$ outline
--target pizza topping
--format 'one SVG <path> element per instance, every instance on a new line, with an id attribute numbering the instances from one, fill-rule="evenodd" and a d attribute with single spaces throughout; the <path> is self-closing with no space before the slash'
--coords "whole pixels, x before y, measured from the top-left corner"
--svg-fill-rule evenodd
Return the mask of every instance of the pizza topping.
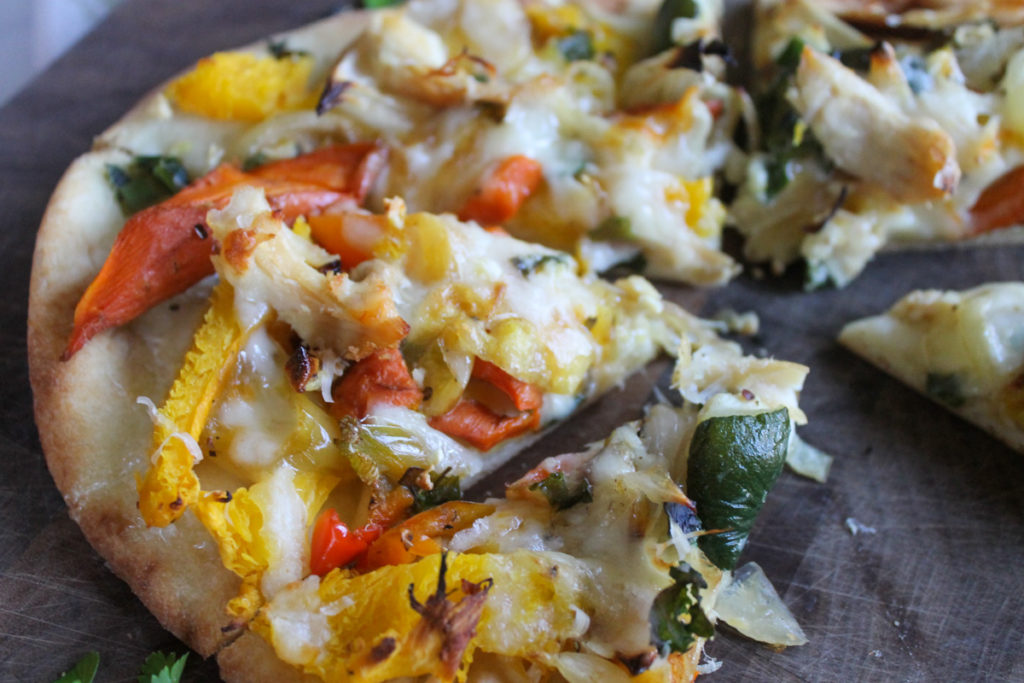
<path id="1" fill-rule="evenodd" d="M 527 656 L 557 649 L 586 630 L 586 624 L 575 617 L 584 592 L 580 569 L 572 558 L 556 553 L 515 552 L 506 555 L 450 553 L 445 557 L 445 597 L 454 608 L 427 607 L 416 598 L 415 603 L 403 596 L 436 596 L 442 558 L 440 552 L 412 564 L 389 565 L 365 574 L 330 573 L 319 582 L 309 579 L 282 592 L 258 616 L 252 628 L 266 637 L 283 659 L 329 681 L 357 675 L 366 680 L 384 680 L 400 676 L 449 675 L 453 659 L 457 666 L 467 667 L 475 650 L 511 656 Z M 480 614 L 475 630 L 467 620 L 470 614 L 458 615 L 458 605 L 477 595 L 469 604 Z M 371 654 L 384 638 L 394 638 L 394 646 L 383 660 Z M 463 642 L 451 642 L 444 656 L 446 642 L 468 640 L 463 654 L 456 658 L 453 652 Z M 437 612 L 444 612 L 447 628 L 438 623 Z M 475 636 L 464 638 L 474 629 Z"/>
<path id="2" fill-rule="evenodd" d="M 164 201 L 132 215 L 121 230 L 103 267 L 76 307 L 74 329 L 63 357 L 70 358 L 92 337 L 105 330 L 128 322 L 158 303 L 187 289 L 215 271 L 209 257 L 217 252 L 218 244 L 208 238 L 207 214 L 210 209 L 224 206 L 238 187 L 248 185 L 263 186 L 270 208 L 289 219 L 343 202 L 361 201 L 383 162 L 383 151 L 373 144 L 329 146 L 300 158 L 267 164 L 249 175 L 224 164 Z"/>
<path id="3" fill-rule="evenodd" d="M 167 87 L 167 95 L 183 111 L 217 119 L 258 122 L 277 112 L 313 105 L 312 94 L 308 86 L 313 64 L 313 57 L 293 53 L 285 59 L 272 56 L 263 57 L 241 52 L 220 52 L 200 60 L 192 71 L 178 78 Z"/>
<path id="4" fill-rule="evenodd" d="M 804 47 L 795 79 L 796 92 L 791 101 L 823 146 L 828 156 L 841 168 L 857 176 L 875 182 L 901 201 L 918 201 L 941 198 L 954 190 L 961 177 L 955 147 L 951 137 L 930 118 L 910 118 L 873 87 L 837 61 L 809 47 Z"/>
<path id="5" fill-rule="evenodd" d="M 315 575 L 324 576 L 333 569 L 351 564 L 364 554 L 371 543 L 379 537 L 381 530 L 378 525 L 370 525 L 351 530 L 340 519 L 336 510 L 331 507 L 320 515 L 313 529 L 311 545 L 310 571 Z"/>
<path id="6" fill-rule="evenodd" d="M 659 53 L 672 47 L 675 43 L 675 24 L 677 19 L 692 20 L 697 17 L 700 8 L 696 0 L 663 0 L 660 6 L 654 22 L 653 52 Z"/>
<path id="7" fill-rule="evenodd" d="M 988 232 L 1024 223 L 1024 165 L 1013 168 L 998 178 L 984 190 L 970 209 L 971 231 L 975 234 Z"/>
<path id="8" fill-rule="evenodd" d="M 430 419 L 430 425 L 441 432 L 462 440 L 483 451 L 490 450 L 500 442 L 540 428 L 540 413 L 536 410 L 531 410 L 515 415 L 502 415 L 495 412 L 480 402 L 471 399 L 461 401 L 448 412 Z"/>
<path id="9" fill-rule="evenodd" d="M 406 335 L 410 327 L 396 312 L 389 269 L 384 265 L 368 272 L 358 282 L 345 273 L 335 275 L 318 272 L 317 266 L 331 260 L 328 253 L 298 236 L 272 217 L 270 207 L 260 191 L 250 188 L 242 188 L 223 211 L 210 211 L 209 222 L 217 241 L 225 242 L 233 232 L 248 230 L 260 235 L 262 240 L 244 261 L 233 263 L 219 256 L 213 258 L 219 274 L 233 284 L 241 299 L 274 309 L 279 317 L 290 325 L 306 343 L 319 348 L 332 349 L 347 359 L 359 360 L 377 349 L 396 346 Z"/>
<path id="10" fill-rule="evenodd" d="M 403 477 L 403 483 L 409 480 L 410 474 L 419 473 L 408 486 L 414 498 L 413 512 L 418 513 L 450 501 L 462 499 L 462 492 L 459 477 L 448 474 L 450 468 L 439 475 L 428 476 L 426 481 L 430 484 L 429 488 L 421 485 L 422 478 L 426 473 L 419 468 L 410 468 Z"/>
<path id="11" fill-rule="evenodd" d="M 707 533 L 699 538 L 699 546 L 713 563 L 724 569 L 733 569 L 756 517 L 784 464 L 791 426 L 787 410 L 781 409 L 774 412 L 709 418 L 698 425 L 690 444 L 687 471 L 687 492 L 696 504 L 698 514 Z"/>
<path id="12" fill-rule="evenodd" d="M 138 482 L 140 515 L 149 526 L 165 526 L 180 517 L 186 507 L 197 500 L 200 492 L 198 480 L 193 470 L 195 459 L 191 450 L 182 438 L 174 438 L 179 431 L 195 443 L 204 428 L 213 403 L 233 368 L 235 359 L 241 350 L 249 331 L 238 326 L 232 311 L 232 293 L 229 286 L 221 285 L 215 291 L 202 325 L 197 332 L 177 378 L 159 412 L 161 418 L 155 426 L 153 466 Z"/>
<path id="13" fill-rule="evenodd" d="M 106 169 L 107 179 L 115 191 L 115 196 L 125 215 L 131 215 L 163 200 L 183 189 L 189 182 L 188 174 L 178 158 L 159 156 L 138 156 L 126 167 L 108 164 Z"/>
<path id="14" fill-rule="evenodd" d="M 459 213 L 460 220 L 475 221 L 484 225 L 498 225 L 507 222 L 518 212 L 519 208 L 539 186 L 543 179 L 543 167 L 536 161 L 526 156 L 516 155 L 505 159 L 466 202 Z"/>
<path id="15" fill-rule="evenodd" d="M 670 568 L 670 575 L 674 583 L 657 595 L 651 608 L 650 617 L 652 642 L 665 656 L 670 652 L 687 652 L 699 638 L 710 638 L 714 632 L 714 627 L 701 606 L 699 590 L 708 587 L 701 574 L 684 564 Z"/>
<path id="16" fill-rule="evenodd" d="M 422 401 L 422 392 L 413 379 L 400 352 L 395 349 L 381 349 L 352 365 L 332 388 L 334 400 L 330 412 L 337 417 L 348 415 L 361 419 L 371 412 L 374 405 L 381 402 L 416 409 Z"/>
<path id="17" fill-rule="evenodd" d="M 404 564 L 441 551 L 441 546 L 437 539 L 449 539 L 456 533 L 471 526 L 478 519 L 494 512 L 494 506 L 463 501 L 450 501 L 416 514 L 410 518 L 390 528 L 372 543 L 358 566 L 360 571 L 369 571 L 387 565 Z"/>
<path id="18" fill-rule="evenodd" d="M 529 490 L 543 493 L 550 505 L 557 510 L 567 509 L 579 503 L 589 503 L 593 501 L 592 486 L 585 476 L 571 492 L 563 472 L 557 471 L 549 474 L 542 480 L 529 485 Z"/>
<path id="19" fill-rule="evenodd" d="M 808 642 L 805 634 L 760 567 L 752 562 L 736 569 L 716 595 L 714 610 L 719 618 L 748 638 L 778 646 L 796 646 Z"/>

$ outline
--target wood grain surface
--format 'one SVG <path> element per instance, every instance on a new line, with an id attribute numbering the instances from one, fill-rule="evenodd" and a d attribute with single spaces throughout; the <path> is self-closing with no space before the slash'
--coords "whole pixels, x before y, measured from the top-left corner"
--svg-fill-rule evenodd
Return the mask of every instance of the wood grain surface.
<path id="1" fill-rule="evenodd" d="M 722 630 L 707 651 L 725 663 L 708 681 L 849 681 L 1024 680 L 1024 458 L 851 356 L 833 341 L 843 322 L 884 309 L 907 290 L 919 287 L 966 287 L 992 280 L 1024 279 L 1024 248 L 985 247 L 883 254 L 846 290 L 804 294 L 795 279 L 759 280 L 748 275 L 714 292 L 663 286 L 666 295 L 705 315 L 726 307 L 758 312 L 763 326 L 760 336 L 747 342 L 750 350 L 808 364 L 812 369 L 801 403 L 812 421 L 802 432 L 805 439 L 837 456 L 828 484 L 821 485 L 784 472 L 758 521 L 743 559 L 760 563 L 807 632 L 811 643 L 779 653 Z M 32 419 L 24 340 L 29 272 L 35 231 L 49 195 L 66 166 L 105 128 L 155 84 L 216 49 L 241 44 L 324 16 L 344 3 L 320 0 L 299 3 L 265 0 L 135 0 L 124 5 L 0 112 L 0 259 L 0 417 L 0 681 L 50 681 L 90 649 L 101 652 L 100 681 L 131 681 L 146 654 L 155 649 L 183 651 L 93 552 L 69 517 L 45 467 Z M 603 435 L 619 417 L 637 415 L 653 384 L 668 366 L 662 363 L 588 410 L 583 419 L 554 433 L 529 455 L 531 461 Z M 192 656 L 186 680 L 215 680 L 216 666 Z M 876 531 L 852 535 L 845 522 L 851 517 Z M 483 484 L 495 489 L 513 476 L 509 469 Z"/>

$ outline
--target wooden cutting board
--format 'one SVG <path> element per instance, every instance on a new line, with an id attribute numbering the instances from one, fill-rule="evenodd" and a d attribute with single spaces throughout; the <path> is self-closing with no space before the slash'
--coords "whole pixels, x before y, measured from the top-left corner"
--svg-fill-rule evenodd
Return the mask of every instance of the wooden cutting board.
<path id="1" fill-rule="evenodd" d="M 828 484 L 821 485 L 784 472 L 762 514 L 743 559 L 759 562 L 807 632 L 811 643 L 779 653 L 722 630 L 707 650 L 725 664 L 709 681 L 1024 680 L 1024 458 L 854 358 L 833 341 L 843 322 L 884 309 L 909 288 L 964 287 L 999 279 L 1024 279 L 1024 248 L 984 247 L 882 255 L 846 290 L 805 294 L 794 279 L 758 280 L 748 276 L 714 292 L 664 286 L 666 295 L 707 316 L 725 307 L 758 312 L 763 330 L 748 346 L 813 368 L 801 401 L 812 422 L 801 431 L 805 439 L 837 456 Z M 68 514 L 46 471 L 33 423 L 24 344 L 29 271 L 34 235 L 48 197 L 67 164 L 150 88 L 210 52 L 256 39 L 322 17 L 344 3 L 325 0 L 296 3 L 265 0 L 135 0 L 124 5 L 0 112 L 0 245 L 2 297 L 0 306 L 0 581 L 0 680 L 50 681 L 90 649 L 101 652 L 100 681 L 130 680 L 149 651 L 186 648 L 165 632 L 87 544 Z M 603 435 L 613 420 L 637 414 L 664 365 L 646 372 L 587 412 L 582 420 L 553 433 L 531 456 L 533 460 Z M 216 666 L 193 657 L 187 680 L 215 679 Z M 848 518 L 875 530 L 852 535 Z M 508 470 L 491 481 L 509 480 Z"/>

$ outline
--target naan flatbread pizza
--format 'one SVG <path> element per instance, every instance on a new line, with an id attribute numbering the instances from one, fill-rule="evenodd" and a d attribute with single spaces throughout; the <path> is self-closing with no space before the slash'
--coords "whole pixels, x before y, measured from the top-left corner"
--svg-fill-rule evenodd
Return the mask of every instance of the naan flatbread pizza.
<path id="1" fill-rule="evenodd" d="M 712 2 L 550 4 L 469 0 L 346 13 L 247 48 L 216 53 L 147 97 L 69 168 L 51 200 L 38 236 L 31 289 L 29 343 L 37 422 L 50 470 L 87 538 L 165 626 L 204 656 L 215 655 L 230 680 L 691 680 L 701 668 L 701 650 L 718 619 L 777 647 L 806 640 L 759 568 L 737 562 L 757 512 L 787 459 L 807 458 L 793 428 L 806 420 L 797 400 L 807 368 L 782 361 L 747 357 L 706 323 L 668 301 L 636 271 L 702 284 L 726 282 L 738 268 L 719 248 L 724 212 L 713 178 L 736 153 L 732 134 L 747 105 L 743 93 L 721 83 L 720 7 Z M 469 502 L 464 490 L 661 353 L 676 357 L 674 402 L 657 402 L 642 421 L 608 429 L 607 439 L 541 463 L 494 500 Z"/>

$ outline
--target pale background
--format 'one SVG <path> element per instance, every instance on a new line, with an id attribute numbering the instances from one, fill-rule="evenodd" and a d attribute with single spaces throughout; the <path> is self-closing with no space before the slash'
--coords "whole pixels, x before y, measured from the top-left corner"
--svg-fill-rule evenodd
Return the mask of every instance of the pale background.
<path id="1" fill-rule="evenodd" d="M 0 86 L 0 107 L 9 100 L 38 73 L 80 38 L 122 0 L 0 0 Z"/>

